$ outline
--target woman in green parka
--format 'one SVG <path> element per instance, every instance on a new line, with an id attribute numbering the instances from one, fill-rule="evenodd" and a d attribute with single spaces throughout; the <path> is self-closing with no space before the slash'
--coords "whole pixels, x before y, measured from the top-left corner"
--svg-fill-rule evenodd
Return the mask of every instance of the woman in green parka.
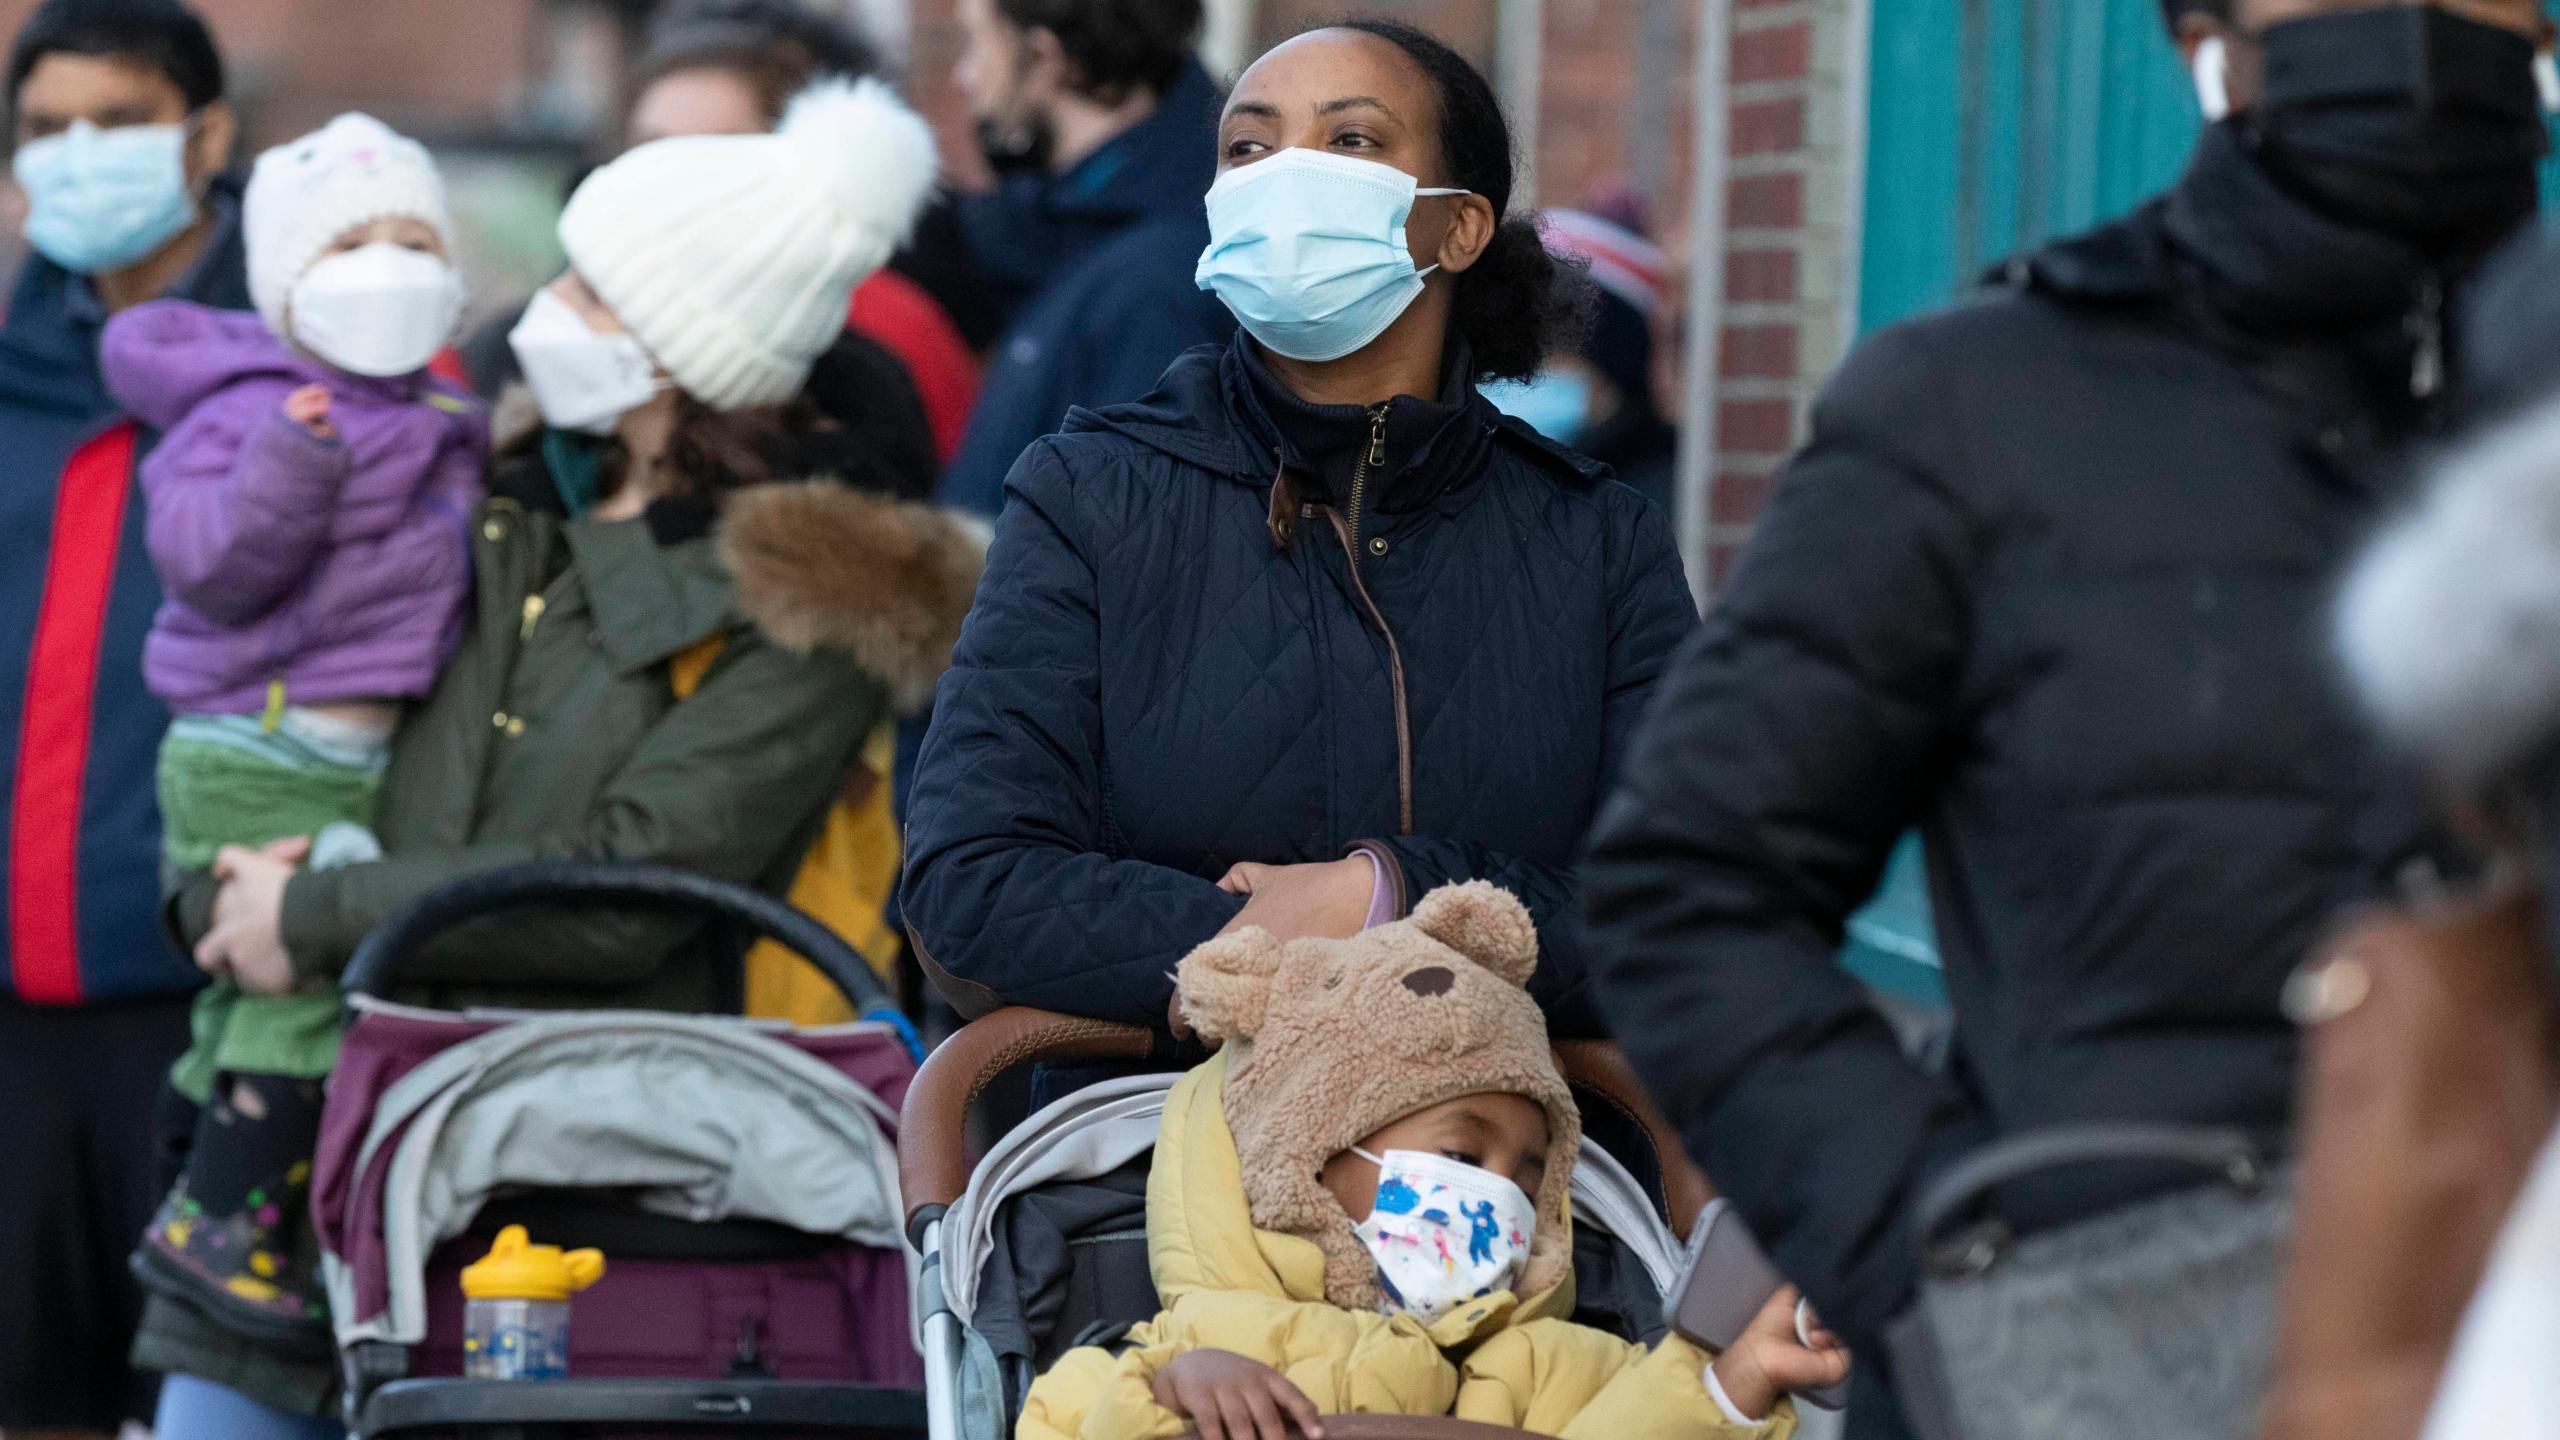
<path id="1" fill-rule="evenodd" d="M 300 844 L 226 852 L 214 877 L 180 892 L 174 917 L 201 962 L 255 992 L 334 983 L 362 936 L 430 889 L 469 872 L 542 859 L 657 862 L 783 893 L 831 807 L 854 786 L 887 781 L 863 766 L 865 748 L 896 709 L 921 703 L 947 659 L 976 582 L 983 546 L 963 523 L 914 499 L 930 481 L 930 444 L 904 373 L 880 351 L 842 337 L 849 290 L 888 255 L 931 185 L 935 161 L 924 124 L 875 83 L 813 87 L 770 135 L 671 138 L 629 152 L 584 182 L 559 224 L 571 269 L 538 296 L 512 337 L 540 420 L 500 453 L 487 502 L 466 518 L 476 592 L 460 654 L 398 733 L 376 815 L 382 858 L 320 870 L 302 867 Z M 726 1009 L 737 1005 L 740 954 L 733 935 L 679 915 L 617 907 L 526 907 L 455 931 L 404 961 L 393 995 L 442 1007 Z M 155 1294 L 136 1353 L 140 1364 L 227 1388 L 291 1426 L 326 1413 L 336 1385 L 325 1354 L 253 1339 L 206 1304 Z M 849 392 L 850 404 L 812 405 L 815 390 Z"/>

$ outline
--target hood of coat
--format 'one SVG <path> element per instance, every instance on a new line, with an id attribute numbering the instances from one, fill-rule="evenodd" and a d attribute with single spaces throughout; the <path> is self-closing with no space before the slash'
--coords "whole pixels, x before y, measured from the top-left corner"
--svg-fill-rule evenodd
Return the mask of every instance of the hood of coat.
<path id="1" fill-rule="evenodd" d="M 787 650 L 842 650 L 887 682 L 898 710 L 911 712 L 925 704 L 950 660 L 984 566 L 988 536 L 983 525 L 954 511 L 862 491 L 832 479 L 749 486 L 728 496 L 715 536 L 716 552 L 736 583 L 741 611 L 770 639 Z"/>
<path id="2" fill-rule="evenodd" d="M 2560 746 L 2560 399 L 2554 399 L 2478 437 L 2446 458 L 2417 507 L 2381 535 L 2356 565 L 2338 606 L 2337 635 L 2343 658 L 2363 702 L 2388 735 L 2411 749 L 2435 774 L 2470 796 L 2510 779 Z"/>
<path id="3" fill-rule="evenodd" d="M 1229 1051 L 1223 1050 L 1182 1078 L 1168 1095 L 1149 1178 L 1147 1208 L 1151 1273 L 1164 1305 L 1194 1291 L 1244 1292 L 1314 1304 L 1328 1303 L 1326 1250 L 1313 1240 L 1257 1228 L 1253 1223 L 1236 1143 L 1226 1120 L 1224 1099 Z M 1424 1327 L 1414 1318 L 1399 1316 L 1396 1323 L 1414 1325 L 1444 1350 L 1463 1347 L 1516 1323 L 1544 1317 L 1570 1317 L 1574 1302 L 1570 1267 L 1559 1282 L 1521 1301 L 1503 1292 Z"/>
<path id="4" fill-rule="evenodd" d="M 827 476 L 745 487 L 727 495 L 712 539 L 718 559 L 735 586 L 739 612 L 776 644 L 794 651 L 836 650 L 846 653 L 882 679 L 902 713 L 923 707 L 947 667 L 983 568 L 990 534 L 986 524 L 961 512 L 872 492 Z M 520 385 L 500 396 L 493 424 L 514 464 L 539 472 L 538 453 L 526 443 L 540 431 L 540 414 Z M 538 474 L 492 486 L 529 506 L 561 510 L 556 493 Z"/>

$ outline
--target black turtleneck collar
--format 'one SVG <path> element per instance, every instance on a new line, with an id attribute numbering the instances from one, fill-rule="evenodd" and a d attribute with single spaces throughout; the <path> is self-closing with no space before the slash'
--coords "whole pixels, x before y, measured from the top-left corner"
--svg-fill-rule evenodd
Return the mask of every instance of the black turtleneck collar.
<path id="1" fill-rule="evenodd" d="M 1370 511 L 1384 515 L 1412 509 L 1449 489 L 1477 468 L 1494 423 L 1490 408 L 1476 396 L 1465 346 L 1456 344 L 1445 365 L 1438 399 L 1399 395 L 1383 404 L 1385 464 L 1369 473 L 1363 502 Z M 1254 344 L 1240 334 L 1237 341 L 1246 380 L 1240 406 L 1248 429 L 1296 478 L 1301 498 L 1310 502 L 1347 502 L 1360 459 L 1372 443 L 1376 407 L 1308 402 L 1291 391 L 1269 367 Z"/>
<path id="2" fill-rule="evenodd" d="M 2236 326 L 2269 337 L 2351 334 L 2377 326 L 2396 327 L 2421 304 L 2427 292 L 2477 265 L 2479 253 L 2433 253 L 2408 240 L 2351 224 L 2325 213 L 2281 184 L 2257 158 L 2245 118 L 2207 127 L 2185 176 L 2168 197 L 2164 222 L 2173 247 L 2191 264 L 2206 301 Z"/>

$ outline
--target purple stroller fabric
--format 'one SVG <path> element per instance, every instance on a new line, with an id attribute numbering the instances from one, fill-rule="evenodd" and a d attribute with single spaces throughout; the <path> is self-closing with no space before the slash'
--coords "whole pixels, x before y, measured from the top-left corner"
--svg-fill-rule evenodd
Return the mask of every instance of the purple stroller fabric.
<path id="1" fill-rule="evenodd" d="M 921 1382 L 921 1363 L 908 1336 L 906 1261 L 898 1248 L 843 1241 L 793 1259 L 744 1262 L 612 1261 L 606 1279 L 578 1300 L 572 1326 L 572 1373 L 602 1377 L 723 1375 L 750 1320 L 765 1338 L 765 1355 L 783 1377 L 915 1386 Z M 393 1087 L 455 1046 L 487 1037 L 511 1023 L 507 1017 L 463 1016 L 365 1002 L 348 1034 L 330 1085 L 314 1176 L 313 1211 L 323 1247 L 343 1268 L 352 1303 L 339 1325 L 380 1315 L 390 1303 L 393 1285 L 387 1237 L 393 1158 L 415 1120 L 375 1136 L 376 1113 Z M 874 1025 L 807 1031 L 754 1026 L 759 1041 L 796 1049 L 871 1093 L 894 1115 L 915 1070 L 898 1037 Z M 461 1304 L 456 1271 L 475 1254 L 466 1238 L 443 1246 L 427 1265 L 427 1336 L 416 1348 L 417 1374 L 459 1373 Z"/>

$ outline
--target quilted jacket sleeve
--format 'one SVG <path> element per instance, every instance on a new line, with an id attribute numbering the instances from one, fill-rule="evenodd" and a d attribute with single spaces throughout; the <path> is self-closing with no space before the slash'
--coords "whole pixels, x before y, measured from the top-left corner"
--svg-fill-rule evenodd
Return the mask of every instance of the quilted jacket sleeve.
<path id="1" fill-rule="evenodd" d="M 1615 776 L 1654 687 L 1684 638 L 1697 628 L 1697 613 L 1667 519 L 1657 507 L 1640 504 L 1630 494 L 1612 497 L 1625 502 L 1608 573 L 1611 625 L 1597 771 L 1604 786 Z M 1581 912 L 1581 876 L 1575 867 L 1542 863 L 1441 836 L 1400 836 L 1366 842 L 1397 863 L 1402 894 L 1410 904 L 1441 884 L 1483 878 L 1512 892 L 1528 906 L 1540 933 L 1540 964 L 1529 986 L 1558 1035 L 1594 1036 L 1603 1032 L 1587 988 L 1587 946 Z"/>
<path id="2" fill-rule="evenodd" d="M 141 467 L 147 502 L 146 545 L 170 595 L 217 624 L 239 627 L 259 618 L 295 591 L 320 559 L 349 469 L 349 449 L 340 439 L 317 437 L 278 410 L 250 409 L 238 395 L 224 395 L 183 421 Z"/>
<path id="3" fill-rule="evenodd" d="M 602 791 L 562 811 L 553 830 L 449 847 L 407 849 L 378 861 L 297 874 L 285 889 L 282 936 L 302 978 L 335 980 L 363 937 L 420 895 L 467 874 L 518 864 L 557 860 L 660 863 L 747 885 L 772 876 L 795 843 L 806 843 L 814 798 L 835 794 L 890 704 L 882 683 L 839 652 L 796 655 L 747 630 L 734 633 L 697 690 L 669 709 Z M 696 940 L 701 919 L 644 908 L 525 907 L 441 934 L 402 964 L 403 981 L 539 985 L 564 990 L 629 986 L 646 978 Z"/>
<path id="4" fill-rule="evenodd" d="M 1114 855 L 1104 801 L 1099 622 L 1091 548 L 1079 522 L 1075 486 L 1053 440 L 1028 450 L 1014 470 L 976 601 L 941 685 L 909 801 L 910 836 L 902 905 L 920 957 L 954 1006 L 971 1018 L 1007 1002 L 1162 1027 L 1172 992 L 1171 974 L 1183 954 L 1218 932 L 1244 903 L 1198 875 Z"/>
<path id="5" fill-rule="evenodd" d="M 1871 893 L 1898 837 L 1916 820 L 1955 746 L 1977 523 L 1939 473 L 1896 443 L 1922 417 L 1946 409 L 1930 357 L 1886 334 L 1855 357 L 1820 407 L 1812 440 L 1779 487 L 1735 578 L 1672 667 L 1596 830 L 1588 863 L 1596 991 L 1607 1019 L 1693 1155 L 1739 1208 L 1780 1265 L 1862 1349 L 1909 1298 L 1912 1281 L 1901 1212 L 1926 1156 L 1960 1143 L 1969 1117 L 1954 1089 L 1914 1067 L 1834 958 L 1848 916 Z"/>

